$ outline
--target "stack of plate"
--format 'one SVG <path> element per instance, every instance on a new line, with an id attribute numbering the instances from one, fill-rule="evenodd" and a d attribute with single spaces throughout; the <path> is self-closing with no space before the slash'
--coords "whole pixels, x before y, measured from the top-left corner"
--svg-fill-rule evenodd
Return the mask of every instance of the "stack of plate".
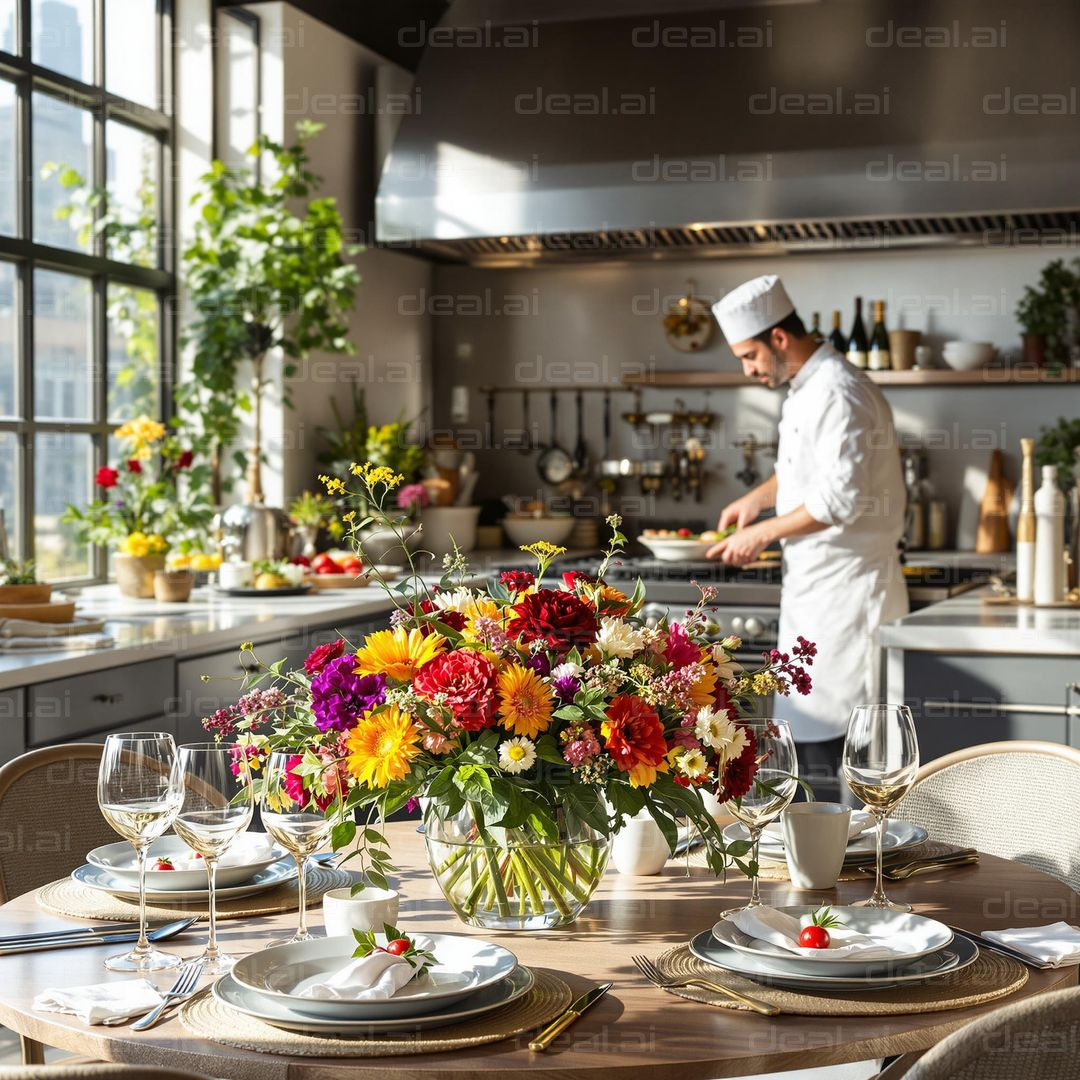
<path id="1" fill-rule="evenodd" d="M 963 969 L 978 959 L 979 949 L 973 942 L 954 934 L 947 925 L 919 915 L 866 908 L 838 907 L 830 909 L 844 927 L 889 943 L 890 957 L 861 960 L 851 954 L 830 958 L 828 950 L 794 952 L 744 933 L 726 918 L 694 938 L 690 945 L 691 952 L 706 963 L 765 984 L 802 991 L 866 991 L 928 981 Z M 814 913 L 815 907 L 800 906 L 777 909 L 796 918 Z"/>
<path id="2" fill-rule="evenodd" d="M 365 1036 L 394 1031 L 414 1031 L 445 1026 L 505 1007 L 529 991 L 535 981 L 531 970 L 519 966 L 515 955 L 501 946 L 475 938 L 444 934 L 425 935 L 438 962 L 422 976 L 411 981 L 390 999 L 361 1001 L 304 997 L 304 990 L 325 981 L 351 962 L 356 943 L 352 937 L 334 937 L 279 946 L 239 959 L 232 972 L 215 983 L 213 993 L 222 1003 L 276 1027 L 292 1031 L 339 1036 Z"/>
<path id="3" fill-rule="evenodd" d="M 263 892 L 295 879 L 297 866 L 285 850 L 261 833 L 247 833 L 237 839 L 218 866 L 216 881 L 218 901 L 235 899 Z M 146 890 L 148 903 L 166 906 L 172 903 L 209 903 L 207 872 L 184 842 L 174 836 L 164 836 L 151 843 L 147 857 Z M 128 900 L 139 898 L 139 880 L 134 851 L 130 843 L 120 842 L 93 849 L 87 856 L 88 862 L 74 870 L 71 876 L 86 887 Z M 154 870 L 153 865 L 160 859 L 169 859 L 177 868 L 172 870 Z"/>
<path id="4" fill-rule="evenodd" d="M 908 822 L 889 819 L 886 824 L 886 832 L 883 843 L 883 856 L 887 857 L 924 843 L 928 838 L 928 832 L 923 828 Z M 850 868 L 874 862 L 876 856 L 875 829 L 870 828 L 850 839 L 843 866 Z M 775 821 L 763 830 L 759 845 L 759 859 L 764 862 L 785 862 L 785 855 L 782 825 Z M 728 825 L 723 831 L 723 837 L 728 842 L 749 840 L 749 831 L 741 824 Z"/>

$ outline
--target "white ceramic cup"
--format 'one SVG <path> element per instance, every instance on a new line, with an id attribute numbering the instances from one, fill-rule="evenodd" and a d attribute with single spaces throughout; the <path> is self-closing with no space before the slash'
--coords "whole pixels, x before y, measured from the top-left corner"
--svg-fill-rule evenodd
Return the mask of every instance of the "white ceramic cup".
<path id="1" fill-rule="evenodd" d="M 218 569 L 218 581 L 221 588 L 225 589 L 249 587 L 253 580 L 253 568 L 250 562 L 223 562 Z"/>
<path id="2" fill-rule="evenodd" d="M 847 850 L 851 808 L 840 803 L 822 802 L 791 803 L 781 814 L 786 859 L 792 884 L 799 889 L 830 889 L 836 885 Z"/>
<path id="3" fill-rule="evenodd" d="M 370 886 L 354 896 L 350 895 L 351 889 L 347 887 L 330 890 L 323 897 L 324 926 L 328 937 L 339 936 L 351 936 L 353 930 L 381 932 L 385 923 L 396 927 L 399 907 L 399 895 L 396 891 L 379 889 Z"/>
<path id="4" fill-rule="evenodd" d="M 622 828 L 612 838 L 611 859 L 619 873 L 634 876 L 648 876 L 660 873 L 670 856 L 667 842 L 659 827 L 646 811 L 643 816 L 639 815 L 627 820 Z"/>

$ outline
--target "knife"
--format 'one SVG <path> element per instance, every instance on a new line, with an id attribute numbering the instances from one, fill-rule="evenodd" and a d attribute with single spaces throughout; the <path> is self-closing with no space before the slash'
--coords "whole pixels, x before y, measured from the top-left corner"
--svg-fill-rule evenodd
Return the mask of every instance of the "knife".
<path id="1" fill-rule="evenodd" d="M 1008 945 L 988 939 L 975 932 L 965 930 L 955 926 L 950 926 L 954 933 L 974 943 L 980 947 L 1009 957 L 1037 970 L 1053 970 L 1053 965 L 1042 961 Z"/>
<path id="2" fill-rule="evenodd" d="M 540 1032 L 534 1040 L 529 1042 L 529 1050 L 536 1052 L 545 1051 L 554 1039 L 579 1019 L 582 1014 L 604 996 L 611 988 L 613 983 L 609 981 L 591 989 L 576 999 L 565 1012 Z"/>
<path id="3" fill-rule="evenodd" d="M 69 927 L 65 929 L 50 931 L 32 932 L 0 937 L 0 947 L 74 936 L 78 935 L 97 936 L 108 933 L 128 932 L 138 929 L 138 921 L 126 921 L 122 922 L 108 923 L 91 927 Z"/>
<path id="4" fill-rule="evenodd" d="M 37 951 L 92 945 L 129 943 L 138 941 L 140 934 L 137 930 L 87 934 L 81 930 L 72 931 L 70 934 L 46 938 L 35 938 L 19 943 L 0 946 L 0 956 L 11 955 Z M 166 940 L 180 933 L 199 920 L 197 916 L 167 923 L 147 932 L 148 940 L 155 942 Z"/>

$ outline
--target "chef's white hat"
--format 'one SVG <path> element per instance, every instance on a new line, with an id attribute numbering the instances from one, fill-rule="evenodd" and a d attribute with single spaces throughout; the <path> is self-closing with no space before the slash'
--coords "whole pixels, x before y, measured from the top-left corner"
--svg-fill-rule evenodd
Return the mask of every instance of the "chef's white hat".
<path id="1" fill-rule="evenodd" d="M 744 341 L 771 328 L 796 310 L 779 277 L 775 275 L 765 275 L 746 282 L 733 290 L 711 307 L 727 342 L 732 344 Z"/>

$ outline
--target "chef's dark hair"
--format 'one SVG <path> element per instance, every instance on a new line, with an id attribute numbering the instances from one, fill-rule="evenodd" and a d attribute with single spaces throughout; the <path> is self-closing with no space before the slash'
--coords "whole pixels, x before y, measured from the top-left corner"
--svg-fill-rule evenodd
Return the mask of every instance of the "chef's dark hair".
<path id="1" fill-rule="evenodd" d="M 793 312 L 766 330 L 754 335 L 754 339 L 770 345 L 773 330 L 780 329 L 797 339 L 804 337 L 807 333 L 805 325 L 798 313 Z"/>

